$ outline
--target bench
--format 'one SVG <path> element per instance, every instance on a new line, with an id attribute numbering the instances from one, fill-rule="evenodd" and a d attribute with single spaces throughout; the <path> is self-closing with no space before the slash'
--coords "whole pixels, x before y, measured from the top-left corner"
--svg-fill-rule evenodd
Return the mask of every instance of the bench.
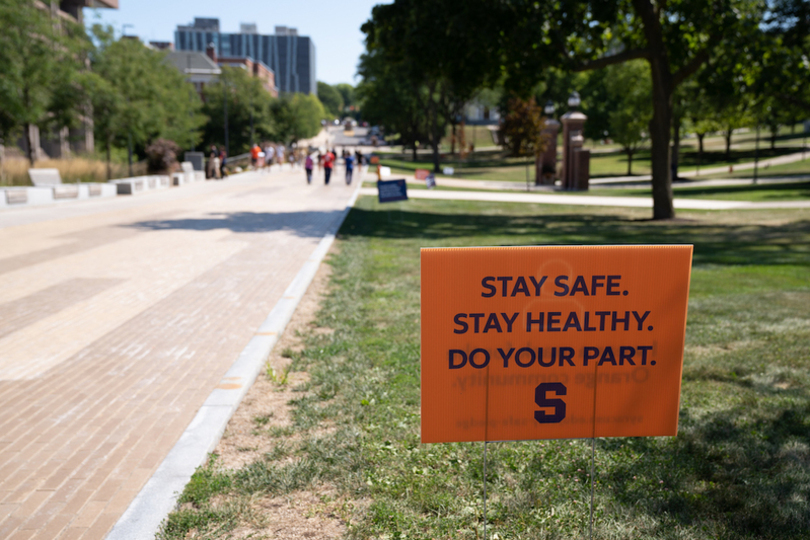
<path id="1" fill-rule="evenodd" d="M 79 189 L 77 185 L 71 184 L 63 184 L 60 174 L 58 169 L 52 168 L 45 168 L 41 169 L 28 169 L 30 179 L 35 187 L 49 187 L 53 189 L 53 197 L 55 200 L 60 199 L 70 199 L 79 197 Z"/>
<path id="2" fill-rule="evenodd" d="M 143 176 L 112 180 L 108 183 L 116 185 L 118 195 L 132 195 L 137 193 L 170 187 L 171 179 L 169 176 L 161 175 L 151 175 L 147 176 Z"/>
<path id="3" fill-rule="evenodd" d="M 20 204 L 24 204 L 28 202 L 27 190 L 23 188 L 23 189 L 5 189 L 6 201 L 9 205 Z"/>
<path id="4" fill-rule="evenodd" d="M 58 169 L 50 168 L 46 169 L 29 169 L 28 172 L 30 178 L 34 186 L 39 187 L 49 187 L 63 184 Z"/>

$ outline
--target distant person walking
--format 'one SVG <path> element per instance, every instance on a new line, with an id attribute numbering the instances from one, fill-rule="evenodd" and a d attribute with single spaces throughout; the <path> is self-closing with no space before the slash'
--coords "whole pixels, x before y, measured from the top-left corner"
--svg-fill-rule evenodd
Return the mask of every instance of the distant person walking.
<path id="1" fill-rule="evenodd" d="M 220 176 L 224 179 L 227 175 L 225 168 L 227 160 L 227 152 L 223 149 L 221 149 L 219 158 L 220 160 L 219 168 Z"/>
<path id="2" fill-rule="evenodd" d="M 219 151 L 214 151 L 214 156 L 212 160 L 213 178 L 216 179 L 221 179 L 221 160 Z"/>
<path id="3" fill-rule="evenodd" d="M 313 161 L 312 156 L 308 154 L 306 157 L 304 165 L 306 173 L 307 183 L 311 184 L 312 179 L 313 167 Z"/>
<path id="4" fill-rule="evenodd" d="M 279 145 L 277 151 L 278 158 L 279 164 L 284 164 L 285 162 L 285 148 L 283 145 Z"/>
<path id="5" fill-rule="evenodd" d="M 354 164 L 354 157 L 350 153 L 346 153 L 345 157 L 344 157 L 346 173 L 346 184 L 350 185 L 352 181 L 353 172 Z"/>
<path id="6" fill-rule="evenodd" d="M 216 146 L 212 145 L 210 148 L 206 170 L 206 177 L 210 179 L 216 177 L 216 169 L 218 168 L 218 164 L 215 165 L 215 160 L 218 161 L 218 152 Z"/>
<path id="7" fill-rule="evenodd" d="M 325 185 L 329 184 L 332 171 L 335 159 L 335 155 L 331 151 L 327 150 L 323 160 L 323 164 L 325 176 Z"/>
<path id="8" fill-rule="evenodd" d="M 259 158 L 261 153 L 262 153 L 260 148 L 258 144 L 254 144 L 250 151 L 251 157 L 251 164 L 254 170 L 258 168 L 259 164 Z"/>
<path id="9" fill-rule="evenodd" d="M 272 144 L 268 144 L 265 150 L 266 158 L 265 157 L 267 166 L 272 166 L 274 160 L 275 154 L 275 149 Z"/>

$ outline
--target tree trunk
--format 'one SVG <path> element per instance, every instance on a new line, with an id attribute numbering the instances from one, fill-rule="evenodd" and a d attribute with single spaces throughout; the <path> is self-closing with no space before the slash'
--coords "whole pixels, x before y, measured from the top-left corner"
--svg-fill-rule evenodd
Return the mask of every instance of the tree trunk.
<path id="1" fill-rule="evenodd" d="M 674 217 L 673 197 L 670 173 L 670 138 L 672 114 L 672 99 L 673 89 L 670 81 L 671 76 L 661 62 L 654 59 L 650 62 L 651 66 L 653 89 L 653 115 L 650 125 L 652 173 L 653 219 L 670 219 Z"/>
<path id="2" fill-rule="evenodd" d="M 455 155 L 456 153 L 456 143 L 457 131 L 457 127 L 455 121 L 450 124 L 452 125 L 451 146 L 451 155 Z"/>
<path id="3" fill-rule="evenodd" d="M 778 133 L 778 125 L 774 126 L 773 125 L 770 131 L 771 131 L 771 150 L 775 150 L 775 146 L 776 140 Z"/>
<path id="4" fill-rule="evenodd" d="M 673 138 L 671 162 L 671 181 L 674 182 L 678 180 L 679 155 L 680 151 L 680 139 L 681 117 L 673 114 Z"/>
<path id="5" fill-rule="evenodd" d="M 412 161 L 415 162 L 417 161 L 417 145 L 415 140 L 412 144 Z"/>
<path id="6" fill-rule="evenodd" d="M 625 149 L 628 159 L 627 177 L 632 175 L 632 163 L 633 151 L 629 149 Z"/>
<path id="7" fill-rule="evenodd" d="M 649 63 L 652 83 L 652 96 L 653 114 L 650 124 L 652 175 L 653 219 L 669 219 L 674 217 L 673 198 L 670 174 L 670 138 L 672 122 L 672 102 L 675 84 L 670 68 L 658 13 L 650 0 L 633 0 L 632 5 L 642 21 L 649 54 L 647 58 Z"/>
<path id="8" fill-rule="evenodd" d="M 435 109 L 435 104 L 431 109 L 431 143 L 433 164 L 435 173 L 440 173 L 440 147 L 441 137 L 438 128 L 438 113 Z"/>
<path id="9" fill-rule="evenodd" d="M 726 161 L 730 161 L 731 157 L 730 155 L 731 149 L 731 143 L 733 131 L 734 129 L 730 128 L 725 131 L 726 151 Z"/>
<path id="10" fill-rule="evenodd" d="M 700 172 L 700 168 L 702 163 L 702 157 L 704 150 L 704 141 L 705 133 L 698 133 L 697 136 L 699 140 L 699 152 L 697 162 L 697 175 L 699 176 Z"/>
<path id="11" fill-rule="evenodd" d="M 26 144 L 27 155 L 31 168 L 33 168 L 37 157 L 37 152 L 31 135 L 33 127 L 32 123 L 26 123 L 24 127 Z"/>

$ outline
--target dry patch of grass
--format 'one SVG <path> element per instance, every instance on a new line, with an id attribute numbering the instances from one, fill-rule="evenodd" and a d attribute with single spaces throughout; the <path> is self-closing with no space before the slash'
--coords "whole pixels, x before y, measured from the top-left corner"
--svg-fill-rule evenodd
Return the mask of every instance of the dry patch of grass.
<path id="1" fill-rule="evenodd" d="M 83 157 L 75 157 L 68 159 L 46 159 L 37 161 L 34 168 L 57 168 L 64 183 L 89 182 L 107 182 L 107 166 L 104 161 Z M 19 186 L 31 185 L 28 172 L 30 165 L 26 159 L 12 158 L 3 161 L 2 175 L 0 175 L 0 185 Z M 128 177 L 128 165 L 121 163 L 111 163 L 111 170 L 112 178 L 121 178 Z M 146 163 L 133 163 L 133 174 L 137 176 L 146 174 Z"/>
<path id="2" fill-rule="evenodd" d="M 305 348 L 301 338 L 305 333 L 328 334 L 333 330 L 315 326 L 313 322 L 322 298 L 327 291 L 331 272 L 330 265 L 322 265 L 268 359 L 265 370 L 257 379 L 231 420 L 209 463 L 197 472 L 181 498 L 177 509 L 169 518 L 160 534 L 161 538 L 296 539 L 330 539 L 344 536 L 346 525 L 365 503 L 350 500 L 327 481 L 313 480 L 301 488 L 278 494 L 259 489 L 249 493 L 234 487 L 234 479 L 242 477 L 253 483 L 257 474 L 271 475 L 265 466 L 269 462 L 278 469 L 289 469 L 295 473 L 305 470 L 308 464 L 296 455 L 299 447 L 321 439 L 334 431 L 329 423 L 303 433 L 294 429 L 291 402 L 300 397 L 310 381 L 307 372 L 291 371 L 293 357 Z M 296 482 L 291 477 L 279 482 Z"/>

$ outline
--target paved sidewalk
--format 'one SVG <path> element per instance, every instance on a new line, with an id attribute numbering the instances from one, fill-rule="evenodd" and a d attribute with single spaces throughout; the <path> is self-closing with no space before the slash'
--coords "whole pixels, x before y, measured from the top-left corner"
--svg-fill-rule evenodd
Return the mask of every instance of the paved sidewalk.
<path id="1" fill-rule="evenodd" d="M 407 195 L 411 198 L 441 200 L 458 200 L 549 204 L 584 206 L 605 206 L 651 208 L 653 204 L 651 197 L 621 197 L 551 194 L 529 193 L 512 193 L 477 191 L 462 191 L 410 190 Z M 798 201 L 753 202 L 700 199 L 676 199 L 672 202 L 675 209 L 717 210 L 752 209 L 810 208 L 810 200 Z M 377 188 L 362 188 L 359 195 L 377 196 Z"/>
<path id="2" fill-rule="evenodd" d="M 102 539 L 122 515 L 253 336 L 329 228 L 339 219 L 354 189 L 342 183 L 306 185 L 302 171 L 267 174 L 249 173 L 220 182 L 206 182 L 139 196 L 0 212 L 0 463 L 0 539 Z"/>
<path id="3" fill-rule="evenodd" d="M 475 190 L 488 190 L 503 191 L 566 194 L 566 192 L 555 186 L 529 184 L 505 181 L 483 180 L 473 180 L 458 178 L 437 178 L 437 184 L 443 187 L 459 188 Z M 674 192 L 686 188 L 749 185 L 753 183 L 753 179 L 716 179 L 691 181 L 687 183 L 676 183 L 672 185 Z M 610 179 L 610 183 L 596 183 L 593 187 L 606 188 L 637 189 L 651 186 L 649 180 L 632 182 L 614 182 Z M 756 181 L 759 185 L 791 183 L 801 183 L 810 180 L 810 175 L 799 177 L 776 177 L 760 178 Z M 406 183 L 425 186 L 425 181 L 406 177 Z"/>

